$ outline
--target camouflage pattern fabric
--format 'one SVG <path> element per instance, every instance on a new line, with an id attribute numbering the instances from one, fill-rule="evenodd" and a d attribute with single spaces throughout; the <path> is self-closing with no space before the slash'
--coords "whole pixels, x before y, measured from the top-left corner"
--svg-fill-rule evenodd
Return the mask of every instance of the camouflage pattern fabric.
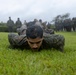
<path id="1" fill-rule="evenodd" d="M 19 28 L 17 28 L 17 33 L 20 35 L 26 34 L 26 29 L 27 29 L 26 25 L 23 25 Z"/>
<path id="2" fill-rule="evenodd" d="M 43 37 L 44 35 L 44 39 L 40 49 L 47 49 L 45 50 L 49 49 L 54 48 L 63 52 L 65 43 L 65 39 L 62 35 L 50 34 L 52 35 L 45 33 L 44 33 Z M 8 35 L 8 39 L 10 44 L 12 47 L 16 47 L 21 48 L 30 49 L 30 48 L 26 40 L 26 35 L 19 35 L 11 33 L 11 34 Z"/>
<path id="3" fill-rule="evenodd" d="M 44 30 L 45 33 L 54 34 L 55 33 L 53 29 L 48 29 Z"/>
<path id="4" fill-rule="evenodd" d="M 9 32 L 13 32 L 14 25 L 14 21 L 12 20 L 8 20 L 7 22 L 8 30 Z"/>
<path id="5" fill-rule="evenodd" d="M 43 37 L 44 35 L 44 42 L 43 40 L 44 44 L 43 44 L 45 49 L 49 49 L 54 48 L 63 52 L 64 50 L 65 40 L 64 36 L 55 34 L 50 34 L 52 35 L 45 33 L 44 33 Z"/>

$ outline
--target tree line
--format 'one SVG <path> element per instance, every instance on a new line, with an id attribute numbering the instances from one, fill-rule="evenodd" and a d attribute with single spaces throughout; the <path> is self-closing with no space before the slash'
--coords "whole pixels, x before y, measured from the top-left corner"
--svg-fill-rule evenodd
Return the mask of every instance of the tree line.
<path id="1" fill-rule="evenodd" d="M 52 21 L 48 22 L 46 21 L 46 22 L 42 22 L 42 20 L 41 19 L 39 21 L 43 25 L 44 28 L 44 30 L 45 28 L 54 29 L 55 31 L 76 31 L 76 17 L 70 18 L 70 13 L 66 13 L 62 15 L 58 15 L 56 17 L 54 17 L 54 19 Z M 9 20 L 7 21 L 7 23 L 2 22 L 0 23 L 0 31 L 11 31 L 11 30 L 16 31 L 17 28 L 22 26 L 22 23 L 18 17 L 16 23 L 13 22 L 13 20 L 10 19 L 11 17 L 9 17 Z M 24 22 L 25 25 L 28 27 L 28 26 L 33 25 L 35 21 L 33 21 L 32 22 L 30 21 L 30 22 L 26 22 L 26 20 Z M 37 19 L 33 19 L 37 21 Z M 40 24 L 37 22 L 36 23 Z M 10 21 L 10 20 L 12 20 Z M 12 22 L 11 22 L 12 21 Z"/>

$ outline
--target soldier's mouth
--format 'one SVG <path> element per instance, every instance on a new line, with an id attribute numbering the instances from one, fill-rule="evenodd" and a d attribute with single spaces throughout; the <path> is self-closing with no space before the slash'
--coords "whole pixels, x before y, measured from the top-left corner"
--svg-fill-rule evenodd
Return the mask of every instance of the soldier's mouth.
<path id="1" fill-rule="evenodd" d="M 38 51 L 38 48 L 34 48 L 31 50 L 35 51 Z"/>

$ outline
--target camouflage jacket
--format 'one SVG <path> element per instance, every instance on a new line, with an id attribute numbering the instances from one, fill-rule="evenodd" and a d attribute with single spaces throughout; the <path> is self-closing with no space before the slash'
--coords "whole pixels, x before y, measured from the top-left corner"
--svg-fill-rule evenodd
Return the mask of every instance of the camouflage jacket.
<path id="1" fill-rule="evenodd" d="M 65 38 L 61 35 L 52 34 L 48 34 L 44 33 L 43 35 L 44 39 L 40 48 L 41 49 L 49 49 L 54 48 L 59 50 L 62 51 L 64 50 L 65 40 Z M 8 39 L 10 44 L 12 47 L 21 48 L 30 49 L 30 48 L 26 40 L 26 35 L 19 35 L 11 33 L 11 34 L 8 35 Z"/>

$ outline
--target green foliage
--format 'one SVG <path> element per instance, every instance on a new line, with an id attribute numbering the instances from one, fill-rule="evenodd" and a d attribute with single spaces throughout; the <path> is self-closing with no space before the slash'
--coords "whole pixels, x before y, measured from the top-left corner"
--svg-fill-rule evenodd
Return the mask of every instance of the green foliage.
<path id="1" fill-rule="evenodd" d="M 25 50 L 25 48 L 23 51 L 19 49 L 13 49 L 9 48 L 8 35 L 8 33 L 0 33 L 0 75 L 76 75 L 76 32 L 59 32 L 55 34 L 60 34 L 64 35 L 65 39 L 65 44 L 64 51 L 63 53 L 54 49 L 48 50 L 43 50 L 39 52 L 33 52 L 29 50 Z"/>
<path id="2" fill-rule="evenodd" d="M 2 23 L 4 22 L 0 23 L 0 32 L 8 32 L 8 25 L 7 27 L 6 23 Z M 16 26 L 13 27 L 13 32 L 16 32 Z"/>
<path id="3" fill-rule="evenodd" d="M 4 22 L 0 23 L 0 32 L 7 32 L 8 30 L 6 24 L 7 23 L 2 23 Z"/>
<path id="4" fill-rule="evenodd" d="M 0 26 L 0 32 L 7 32 L 8 31 L 7 26 Z"/>
<path id="5" fill-rule="evenodd" d="M 8 27 L 6 26 L 0 26 L 0 32 L 8 32 Z M 13 27 L 13 32 L 16 32 L 16 27 Z"/>
<path id="6" fill-rule="evenodd" d="M 62 15 L 58 15 L 51 21 L 54 22 L 62 21 L 69 18 L 70 14 L 71 13 L 66 13 Z"/>
<path id="7" fill-rule="evenodd" d="M 2 22 L 1 21 L 0 26 L 6 26 L 6 23 Z"/>
<path id="8" fill-rule="evenodd" d="M 53 23 L 50 28 L 55 30 L 55 25 Z"/>

